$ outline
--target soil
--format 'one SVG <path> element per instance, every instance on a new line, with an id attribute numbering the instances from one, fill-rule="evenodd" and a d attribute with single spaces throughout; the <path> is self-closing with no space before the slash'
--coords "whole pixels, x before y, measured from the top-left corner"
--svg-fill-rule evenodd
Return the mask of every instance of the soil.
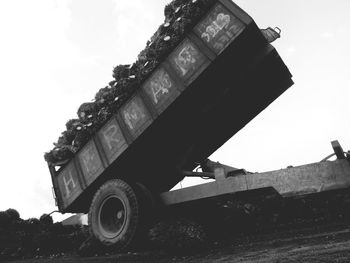
<path id="1" fill-rule="evenodd" d="M 159 263 L 172 262 L 200 263 L 211 262 L 249 262 L 270 263 L 301 262 L 305 263 L 318 262 L 350 262 L 350 222 L 347 220 L 339 220 L 336 222 L 324 222 L 318 223 L 312 222 L 307 225 L 291 225 L 287 227 L 278 227 L 275 229 L 271 229 L 265 233 L 253 233 L 240 236 L 229 241 L 211 244 L 211 247 L 201 252 L 197 252 L 191 255 L 175 255 L 162 251 L 153 251 L 100 256 L 92 257 L 81 257 L 73 255 L 67 255 L 54 258 L 40 258 L 27 260 L 11 261 L 21 263 L 74 263 L 87 262 L 96 263 L 129 262 L 155 262 Z"/>
<path id="2" fill-rule="evenodd" d="M 101 256 L 83 257 L 76 255 L 62 255 L 51 257 L 10 261 L 17 263 L 104 263 L 122 262 L 149 263 L 183 262 L 187 263 L 232 262 L 249 263 L 247 262 L 274 263 L 301 262 L 305 263 L 322 262 L 350 262 L 350 192 L 346 191 L 327 195 L 317 195 L 302 199 L 290 200 L 284 203 L 284 207 L 278 206 L 277 217 L 275 211 L 266 214 L 267 209 L 263 209 L 261 214 L 253 214 L 249 217 L 254 219 L 250 222 L 244 219 L 239 222 L 236 214 L 235 219 L 220 224 L 216 223 L 214 228 L 221 238 L 209 241 L 195 251 L 190 249 L 182 253 L 157 249 L 117 254 L 105 254 Z M 180 238 L 176 244 L 186 244 L 185 239 Z M 235 231 L 228 231 L 231 225 Z M 244 228 L 244 223 L 249 226 L 256 226 Z M 219 232 L 220 226 L 225 232 Z M 264 207 L 261 203 L 258 207 Z M 161 232 L 170 232 L 162 230 Z M 222 234 L 226 235 L 224 239 Z"/>

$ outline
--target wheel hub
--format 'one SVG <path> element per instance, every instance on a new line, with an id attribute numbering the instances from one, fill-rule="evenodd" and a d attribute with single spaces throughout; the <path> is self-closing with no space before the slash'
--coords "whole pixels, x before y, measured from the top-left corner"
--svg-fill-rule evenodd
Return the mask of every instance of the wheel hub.
<path id="1" fill-rule="evenodd" d="M 98 216 L 100 232 L 107 238 L 114 238 L 118 236 L 124 228 L 126 220 L 126 211 L 124 202 L 118 197 L 114 195 L 115 196 L 110 196 L 105 199 L 101 205 Z"/>

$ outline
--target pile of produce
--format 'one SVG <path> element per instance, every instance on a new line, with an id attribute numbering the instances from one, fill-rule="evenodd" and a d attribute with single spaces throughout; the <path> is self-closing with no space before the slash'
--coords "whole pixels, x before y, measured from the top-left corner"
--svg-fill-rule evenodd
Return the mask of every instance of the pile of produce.
<path id="1" fill-rule="evenodd" d="M 67 122 L 65 130 L 54 144 L 54 148 L 44 155 L 45 160 L 52 166 L 59 166 L 68 162 L 89 140 L 106 122 L 134 93 L 152 72 L 185 37 L 187 32 L 191 30 L 214 3 L 216 0 L 174 0 L 166 6 L 164 10 L 165 20 L 148 42 L 145 47 L 138 56 L 137 61 L 130 65 L 119 65 L 114 68 L 113 73 L 113 79 L 106 87 L 99 90 L 96 95 L 93 102 L 83 103 L 79 108 L 77 113 L 78 117 Z"/>
<path id="2" fill-rule="evenodd" d="M 51 216 L 43 214 L 39 219 L 33 218 L 25 220 L 21 219 L 19 213 L 14 209 L 9 209 L 5 211 L 0 211 L 0 262 L 11 259 L 26 258 L 30 258 L 44 256 L 58 256 L 64 253 L 74 253 L 79 247 L 84 240 L 88 237 L 88 233 L 87 229 L 81 226 L 64 226 L 60 223 L 53 223 Z"/>

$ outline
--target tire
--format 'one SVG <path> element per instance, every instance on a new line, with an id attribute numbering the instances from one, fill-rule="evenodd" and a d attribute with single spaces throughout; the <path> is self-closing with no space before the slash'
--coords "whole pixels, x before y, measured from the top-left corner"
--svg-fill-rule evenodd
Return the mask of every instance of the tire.
<path id="1" fill-rule="evenodd" d="M 150 190 L 144 185 L 140 183 L 136 183 L 136 189 L 140 202 L 141 213 L 143 217 L 147 220 L 151 219 L 155 216 L 155 212 L 157 204 L 154 196 Z"/>
<path id="2" fill-rule="evenodd" d="M 103 245 L 111 247 L 111 246 L 118 251 L 124 250 L 132 245 L 136 238 L 140 228 L 140 203 L 135 192 L 131 186 L 125 182 L 119 179 L 113 179 L 103 184 L 96 193 L 91 204 L 88 217 L 90 234 L 103 244 Z"/>

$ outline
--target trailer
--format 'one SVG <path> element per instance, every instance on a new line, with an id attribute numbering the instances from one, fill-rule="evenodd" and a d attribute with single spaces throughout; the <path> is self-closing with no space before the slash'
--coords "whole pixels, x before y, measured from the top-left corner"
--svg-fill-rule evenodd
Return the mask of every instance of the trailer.
<path id="1" fill-rule="evenodd" d="M 122 249 L 131 245 L 142 233 L 154 202 L 158 199 L 164 205 L 170 206 L 174 204 L 240 191 L 245 191 L 266 187 L 275 187 L 283 194 L 299 189 L 298 185 L 309 180 L 297 169 L 292 169 L 284 174 L 277 173 L 257 174 L 240 174 L 230 168 L 228 173 L 208 168 L 201 175 L 216 178 L 215 182 L 181 190 L 168 192 L 186 176 L 196 176 L 193 170 L 236 133 L 292 85 L 292 76 L 275 49 L 269 42 L 250 16 L 229 0 L 217 0 L 211 8 L 184 38 L 181 42 L 153 72 L 137 91 L 122 107 L 66 165 L 59 167 L 49 165 L 56 202 L 60 212 L 89 213 L 89 225 L 91 234 L 98 240 L 106 245 Z M 300 176 L 295 177 L 294 185 L 285 186 L 293 176 L 293 171 Z M 345 160 L 334 166 L 349 169 Z M 327 162 L 327 167 L 317 169 L 332 169 Z M 189 1 L 189 4 L 195 4 L 199 1 Z M 344 177 L 339 177 L 342 185 Z"/>

